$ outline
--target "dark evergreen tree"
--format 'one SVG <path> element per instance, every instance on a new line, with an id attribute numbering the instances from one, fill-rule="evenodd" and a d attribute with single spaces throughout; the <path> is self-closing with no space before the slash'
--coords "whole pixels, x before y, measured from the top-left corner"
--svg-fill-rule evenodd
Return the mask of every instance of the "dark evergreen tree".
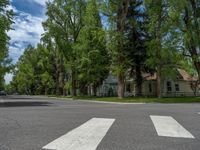
<path id="1" fill-rule="evenodd" d="M 126 26 L 125 31 L 126 29 L 126 37 L 127 45 L 126 49 L 128 58 L 131 62 L 130 71 L 130 76 L 135 79 L 136 85 L 136 95 L 138 95 L 138 96 L 142 94 L 142 83 L 143 81 L 142 72 L 145 72 L 150 71 L 145 63 L 147 58 L 147 48 L 145 43 L 148 39 L 148 35 L 146 27 L 146 24 L 148 20 L 146 12 L 144 8 L 143 1 L 144 0 L 132 0 L 134 1 L 130 1 L 130 5 L 128 11 Z"/>

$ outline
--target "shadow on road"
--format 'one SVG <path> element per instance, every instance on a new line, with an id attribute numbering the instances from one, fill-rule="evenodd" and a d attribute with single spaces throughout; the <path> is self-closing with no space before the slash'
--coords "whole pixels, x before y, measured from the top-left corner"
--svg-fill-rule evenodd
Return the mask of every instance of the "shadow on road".
<path id="1" fill-rule="evenodd" d="M 23 96 L 19 96 L 9 95 L 5 95 L 7 96 L 0 95 L 1 100 L 2 98 L 5 99 L 15 99 L 13 100 L 17 99 L 15 100 L 26 99 L 33 99 L 33 97 Z"/>
<path id="2" fill-rule="evenodd" d="M 33 107 L 36 106 L 34 107 L 38 106 L 36 107 L 41 106 L 49 106 L 53 103 L 45 102 L 24 102 L 20 101 L 22 102 L 4 102 L 0 103 L 0 107 L 27 107 L 28 106 Z"/>
<path id="3" fill-rule="evenodd" d="M 5 97 L 11 99 L 17 99 L 15 100 L 22 99 L 32 99 L 34 98 L 22 97 Z"/>

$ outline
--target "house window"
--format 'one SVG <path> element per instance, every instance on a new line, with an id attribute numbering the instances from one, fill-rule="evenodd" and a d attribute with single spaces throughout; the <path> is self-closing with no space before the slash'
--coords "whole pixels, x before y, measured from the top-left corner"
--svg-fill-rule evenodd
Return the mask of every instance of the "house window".
<path id="1" fill-rule="evenodd" d="M 180 90 L 179 84 L 175 84 L 175 89 L 178 93 Z"/>
<path id="2" fill-rule="evenodd" d="M 167 92 L 171 92 L 172 90 L 172 86 L 170 81 L 168 81 L 167 84 Z"/>
<path id="3" fill-rule="evenodd" d="M 152 93 L 152 85 L 153 84 L 149 83 L 149 92 Z"/>

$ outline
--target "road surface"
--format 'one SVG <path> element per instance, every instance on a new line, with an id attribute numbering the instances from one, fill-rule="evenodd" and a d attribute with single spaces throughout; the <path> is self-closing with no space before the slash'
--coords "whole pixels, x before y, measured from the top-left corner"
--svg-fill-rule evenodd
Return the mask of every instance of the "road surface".
<path id="1" fill-rule="evenodd" d="M 92 102 L 67 100 L 67 101 L 44 97 L 36 96 L 9 96 L 5 97 L 0 97 L 0 150 L 76 150 L 200 150 L 200 104 L 128 104 L 100 103 Z"/>

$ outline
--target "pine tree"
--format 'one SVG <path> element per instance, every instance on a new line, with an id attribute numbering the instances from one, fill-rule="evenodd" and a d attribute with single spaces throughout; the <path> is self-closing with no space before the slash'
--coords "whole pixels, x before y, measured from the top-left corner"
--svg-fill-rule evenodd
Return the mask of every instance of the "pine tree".
<path id="1" fill-rule="evenodd" d="M 146 64 L 144 63 L 147 59 L 147 48 L 145 44 L 145 43 L 148 39 L 148 35 L 147 30 L 145 26 L 147 23 L 147 15 L 143 5 L 143 0 L 135 0 L 130 2 L 130 4 L 127 17 L 126 28 L 125 27 L 126 35 L 126 42 L 127 40 L 126 46 L 127 44 L 126 50 L 128 55 L 127 56 L 131 62 L 130 69 L 131 67 L 130 76 L 134 78 L 136 83 L 136 95 L 140 96 L 142 93 L 142 83 L 143 81 L 142 72 L 149 72 L 150 70 Z"/>

